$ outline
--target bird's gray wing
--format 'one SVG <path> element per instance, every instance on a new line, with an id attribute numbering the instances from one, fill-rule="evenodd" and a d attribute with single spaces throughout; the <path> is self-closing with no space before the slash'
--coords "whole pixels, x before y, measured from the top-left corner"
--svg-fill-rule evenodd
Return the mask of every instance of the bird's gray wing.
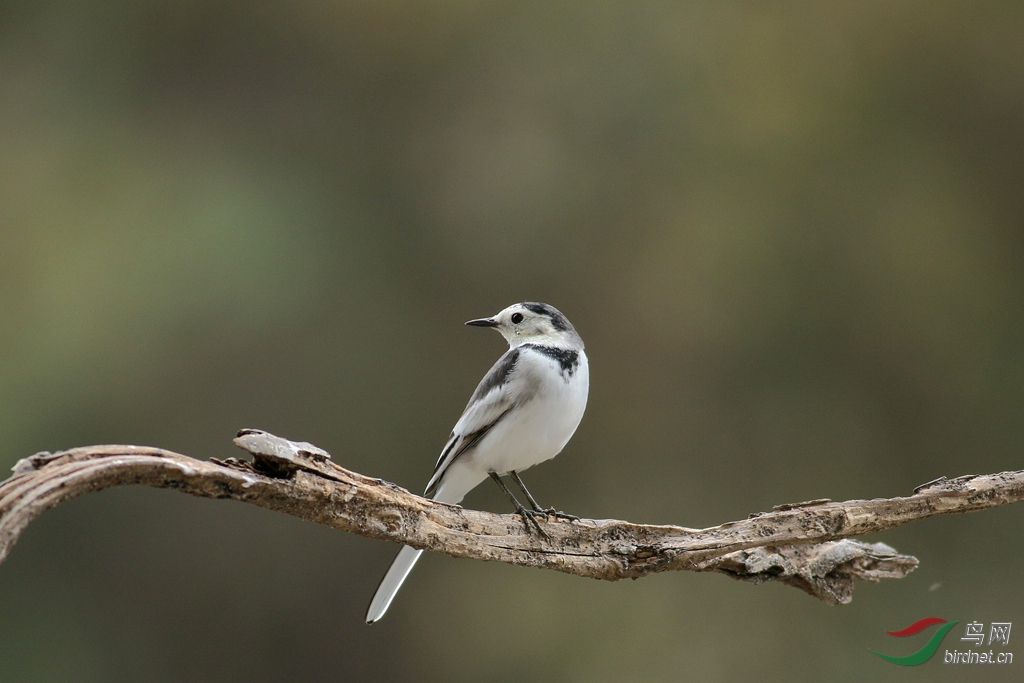
<path id="1" fill-rule="evenodd" d="M 494 365 L 482 379 L 453 430 L 445 447 L 441 453 L 425 492 L 427 496 L 433 495 L 444 473 L 458 457 L 471 449 L 496 425 L 529 397 L 527 392 L 522 391 L 521 382 L 514 382 L 516 368 L 520 358 L 520 349 L 514 348 L 506 352 Z"/>

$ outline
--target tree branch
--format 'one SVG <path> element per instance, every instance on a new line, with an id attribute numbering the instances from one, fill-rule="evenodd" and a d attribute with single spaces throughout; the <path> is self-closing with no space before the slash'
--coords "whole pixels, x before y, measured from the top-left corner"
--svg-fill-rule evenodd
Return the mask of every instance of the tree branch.
<path id="1" fill-rule="evenodd" d="M 836 503 L 828 500 L 782 505 L 747 519 L 704 529 L 636 524 L 614 520 L 539 519 L 544 536 L 525 528 L 519 515 L 501 515 L 430 501 L 385 481 L 362 476 L 334 464 L 326 452 L 309 444 L 292 442 L 257 430 L 242 430 L 234 442 L 254 456 L 252 460 L 202 461 L 158 448 L 111 445 L 83 447 L 57 453 L 41 453 L 18 461 L 12 477 L 0 484 L 0 563 L 34 517 L 63 501 L 93 490 L 132 484 L 175 489 L 195 496 L 238 500 L 367 537 L 402 543 L 451 555 L 555 570 L 595 579 L 614 580 L 673 570 L 714 571 L 753 582 L 783 581 L 831 604 L 849 603 L 854 579 L 901 578 L 918 566 L 917 558 L 899 554 L 884 543 L 865 544 L 848 539 L 940 514 L 975 511 L 1024 500 L 1024 471 L 936 480 L 918 488 L 912 496 Z"/>

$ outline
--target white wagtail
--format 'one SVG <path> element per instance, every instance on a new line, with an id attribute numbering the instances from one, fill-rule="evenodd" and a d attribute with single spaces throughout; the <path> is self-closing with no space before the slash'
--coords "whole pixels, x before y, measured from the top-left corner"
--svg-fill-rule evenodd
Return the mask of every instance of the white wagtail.
<path id="1" fill-rule="evenodd" d="M 589 389 L 589 369 L 582 339 L 563 314 L 548 304 L 528 302 L 512 305 L 491 318 L 469 320 L 466 325 L 496 328 L 511 346 L 482 379 L 453 430 L 439 458 L 424 495 L 445 503 L 458 504 L 468 492 L 490 476 L 502 489 L 530 529 L 530 521 L 540 530 L 533 514 L 555 512 L 540 508 L 517 473 L 556 456 L 571 438 L 584 415 Z M 404 545 L 383 578 L 369 606 L 365 620 L 371 624 L 382 617 L 423 551 Z M 526 510 L 499 478 L 507 474 L 524 493 L 533 510 Z"/>

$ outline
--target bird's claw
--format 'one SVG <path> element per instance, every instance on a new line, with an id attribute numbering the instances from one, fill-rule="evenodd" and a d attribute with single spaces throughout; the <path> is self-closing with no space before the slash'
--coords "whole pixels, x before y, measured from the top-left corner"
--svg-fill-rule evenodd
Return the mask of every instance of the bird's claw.
<path id="1" fill-rule="evenodd" d="M 537 510 L 536 512 L 562 519 L 573 521 L 580 521 L 581 518 L 577 516 L 557 510 L 552 507 L 550 508 Z"/>
<path id="2" fill-rule="evenodd" d="M 529 510 L 521 505 L 517 508 L 517 513 L 523 518 L 524 524 L 528 533 L 532 533 L 531 524 L 532 522 L 533 527 L 541 536 L 548 537 L 548 535 L 540 525 L 536 518 L 539 511 Z"/>

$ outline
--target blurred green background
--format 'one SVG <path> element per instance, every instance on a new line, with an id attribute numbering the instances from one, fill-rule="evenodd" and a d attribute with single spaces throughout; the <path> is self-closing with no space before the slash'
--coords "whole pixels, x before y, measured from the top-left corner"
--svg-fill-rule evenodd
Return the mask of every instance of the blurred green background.
<path id="1" fill-rule="evenodd" d="M 934 477 L 1024 468 L 1024 4 L 1017 2 L 296 2 L 40 2 L 0 2 L 0 466 L 35 452 L 98 443 L 152 444 L 201 458 L 231 456 L 234 431 L 253 426 L 324 447 L 345 467 L 419 491 L 474 385 L 505 347 L 498 335 L 461 326 L 522 299 L 549 301 L 567 314 L 586 340 L 592 368 L 590 409 L 561 457 L 525 475 L 538 500 L 584 516 L 704 527 L 792 501 L 902 495 Z M 364 626 L 363 610 L 396 548 L 243 505 L 148 489 L 117 489 L 67 502 L 32 524 L 0 570 L 0 681 L 453 681 L 1018 680 L 1024 661 L 1024 506 L 929 520 L 872 537 L 920 558 L 921 568 L 904 581 L 859 585 L 849 606 L 828 607 L 789 587 L 747 585 L 720 576 L 675 573 L 611 585 L 543 571 L 427 555 L 382 623 Z M 924 643 L 883 634 L 926 616 L 1015 624 L 1009 648 L 1022 661 L 1003 667 L 926 665 L 901 670 L 867 652 L 909 653 Z M 465 500 L 467 506 L 508 512 L 498 488 L 485 484 Z M 961 648 L 957 626 L 944 645 Z"/>

